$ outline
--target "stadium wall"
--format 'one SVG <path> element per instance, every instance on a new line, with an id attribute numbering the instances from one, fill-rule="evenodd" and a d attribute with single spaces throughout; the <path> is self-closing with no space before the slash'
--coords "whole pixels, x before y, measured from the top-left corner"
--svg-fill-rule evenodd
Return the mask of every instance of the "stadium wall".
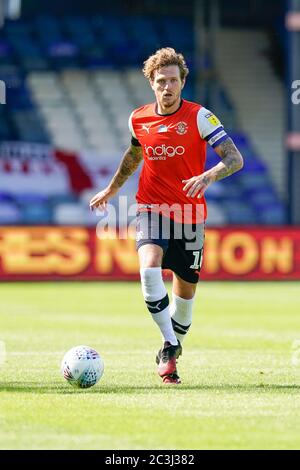
<path id="1" fill-rule="evenodd" d="M 138 260 L 135 249 L 134 231 L 122 234 L 117 238 L 111 233 L 98 233 L 94 228 L 76 227 L 36 227 L 9 227 L 0 227 L 0 281 L 31 280 L 39 281 L 54 280 L 137 280 L 139 276 Z M 261 228 L 247 227 L 232 227 L 228 228 L 210 228 L 206 230 L 205 254 L 200 278 L 208 280 L 300 280 L 300 227 Z"/>

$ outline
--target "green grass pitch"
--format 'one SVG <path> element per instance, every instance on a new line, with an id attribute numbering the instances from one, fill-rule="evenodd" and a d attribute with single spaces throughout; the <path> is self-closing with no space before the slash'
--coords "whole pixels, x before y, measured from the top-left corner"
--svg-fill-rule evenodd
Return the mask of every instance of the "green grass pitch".
<path id="1" fill-rule="evenodd" d="M 300 340 L 300 288 L 299 283 L 199 283 L 192 328 L 184 343 L 184 349 L 178 368 L 183 384 L 179 386 L 163 386 L 156 372 L 155 354 L 160 345 L 160 334 L 144 305 L 139 284 L 133 283 L 31 283 L 1 284 L 0 289 L 0 340 L 5 343 L 7 354 L 6 362 L 0 366 L 0 449 L 272 449 L 300 449 Z M 99 384 L 88 390 L 74 390 L 60 375 L 60 361 L 65 351 L 78 344 L 86 344 L 97 349 L 105 361 L 105 372 Z"/>

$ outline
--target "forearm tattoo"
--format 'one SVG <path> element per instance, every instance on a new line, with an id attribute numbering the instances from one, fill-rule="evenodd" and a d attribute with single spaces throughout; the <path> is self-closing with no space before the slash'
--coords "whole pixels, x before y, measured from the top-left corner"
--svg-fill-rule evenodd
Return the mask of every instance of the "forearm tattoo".
<path id="1" fill-rule="evenodd" d="M 243 159 L 240 153 L 233 142 L 231 138 L 227 138 L 223 143 L 221 143 L 218 149 L 218 153 L 222 160 L 219 164 L 212 168 L 213 176 L 214 181 L 217 181 L 229 176 L 242 168 L 243 164 Z"/>
<path id="2" fill-rule="evenodd" d="M 115 187 L 119 188 L 123 185 L 130 175 L 134 173 L 138 167 L 143 157 L 142 154 L 142 148 L 138 146 L 131 145 L 126 151 L 120 164 L 119 167 L 112 180 L 111 185 Z"/>

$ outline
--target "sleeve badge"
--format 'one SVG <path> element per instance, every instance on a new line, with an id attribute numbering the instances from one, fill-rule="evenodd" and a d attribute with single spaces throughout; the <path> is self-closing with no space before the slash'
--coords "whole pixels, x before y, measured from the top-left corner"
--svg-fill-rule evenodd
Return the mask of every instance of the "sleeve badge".
<path id="1" fill-rule="evenodd" d="M 218 118 L 212 113 L 209 113 L 204 116 L 208 119 L 208 120 L 213 126 L 217 126 L 221 124 Z"/>

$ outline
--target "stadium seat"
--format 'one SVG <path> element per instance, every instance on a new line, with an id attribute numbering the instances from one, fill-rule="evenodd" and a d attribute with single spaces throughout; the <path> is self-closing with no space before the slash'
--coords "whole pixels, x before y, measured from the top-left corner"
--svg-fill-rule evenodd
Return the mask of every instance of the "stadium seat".
<path id="1" fill-rule="evenodd" d="M 44 224 L 48 224 L 52 223 L 52 212 L 50 208 L 47 204 L 39 203 L 34 204 L 21 204 L 22 216 L 22 223 L 30 225 L 31 224 L 38 224 L 36 225 Z"/>
<path id="2" fill-rule="evenodd" d="M 207 226 L 222 226 L 227 224 L 228 223 L 228 219 L 225 211 L 223 210 L 222 205 L 213 202 L 209 202 L 208 205 L 208 213 Z"/>
<path id="3" fill-rule="evenodd" d="M 226 188 L 223 183 L 224 182 L 220 181 L 216 183 L 209 186 L 205 192 L 205 197 L 206 197 L 208 201 L 219 200 L 223 198 L 225 196 L 226 192 Z"/>
<path id="4" fill-rule="evenodd" d="M 84 225 L 87 220 L 87 210 L 79 203 L 59 203 L 54 209 L 53 220 L 55 224 L 62 225 Z"/>
<path id="5" fill-rule="evenodd" d="M 225 211 L 227 218 L 228 223 L 233 224 L 247 224 L 252 225 L 258 223 L 258 216 L 255 211 L 246 202 L 238 201 L 231 201 L 227 202 L 225 201 L 222 205 Z"/>
<path id="6" fill-rule="evenodd" d="M 20 210 L 17 206 L 17 205 L 11 202 L 6 201 L 8 202 L 3 201 L 2 202 L 0 198 L 0 225 L 18 224 L 21 223 L 22 219 L 22 214 Z"/>
<path id="7" fill-rule="evenodd" d="M 260 209 L 258 213 L 258 221 L 260 224 L 267 225 L 281 225 L 286 223 L 287 222 L 286 217 L 286 212 L 283 205 L 281 204 L 275 204 L 269 203 L 271 204 L 266 204 L 261 206 Z"/>

